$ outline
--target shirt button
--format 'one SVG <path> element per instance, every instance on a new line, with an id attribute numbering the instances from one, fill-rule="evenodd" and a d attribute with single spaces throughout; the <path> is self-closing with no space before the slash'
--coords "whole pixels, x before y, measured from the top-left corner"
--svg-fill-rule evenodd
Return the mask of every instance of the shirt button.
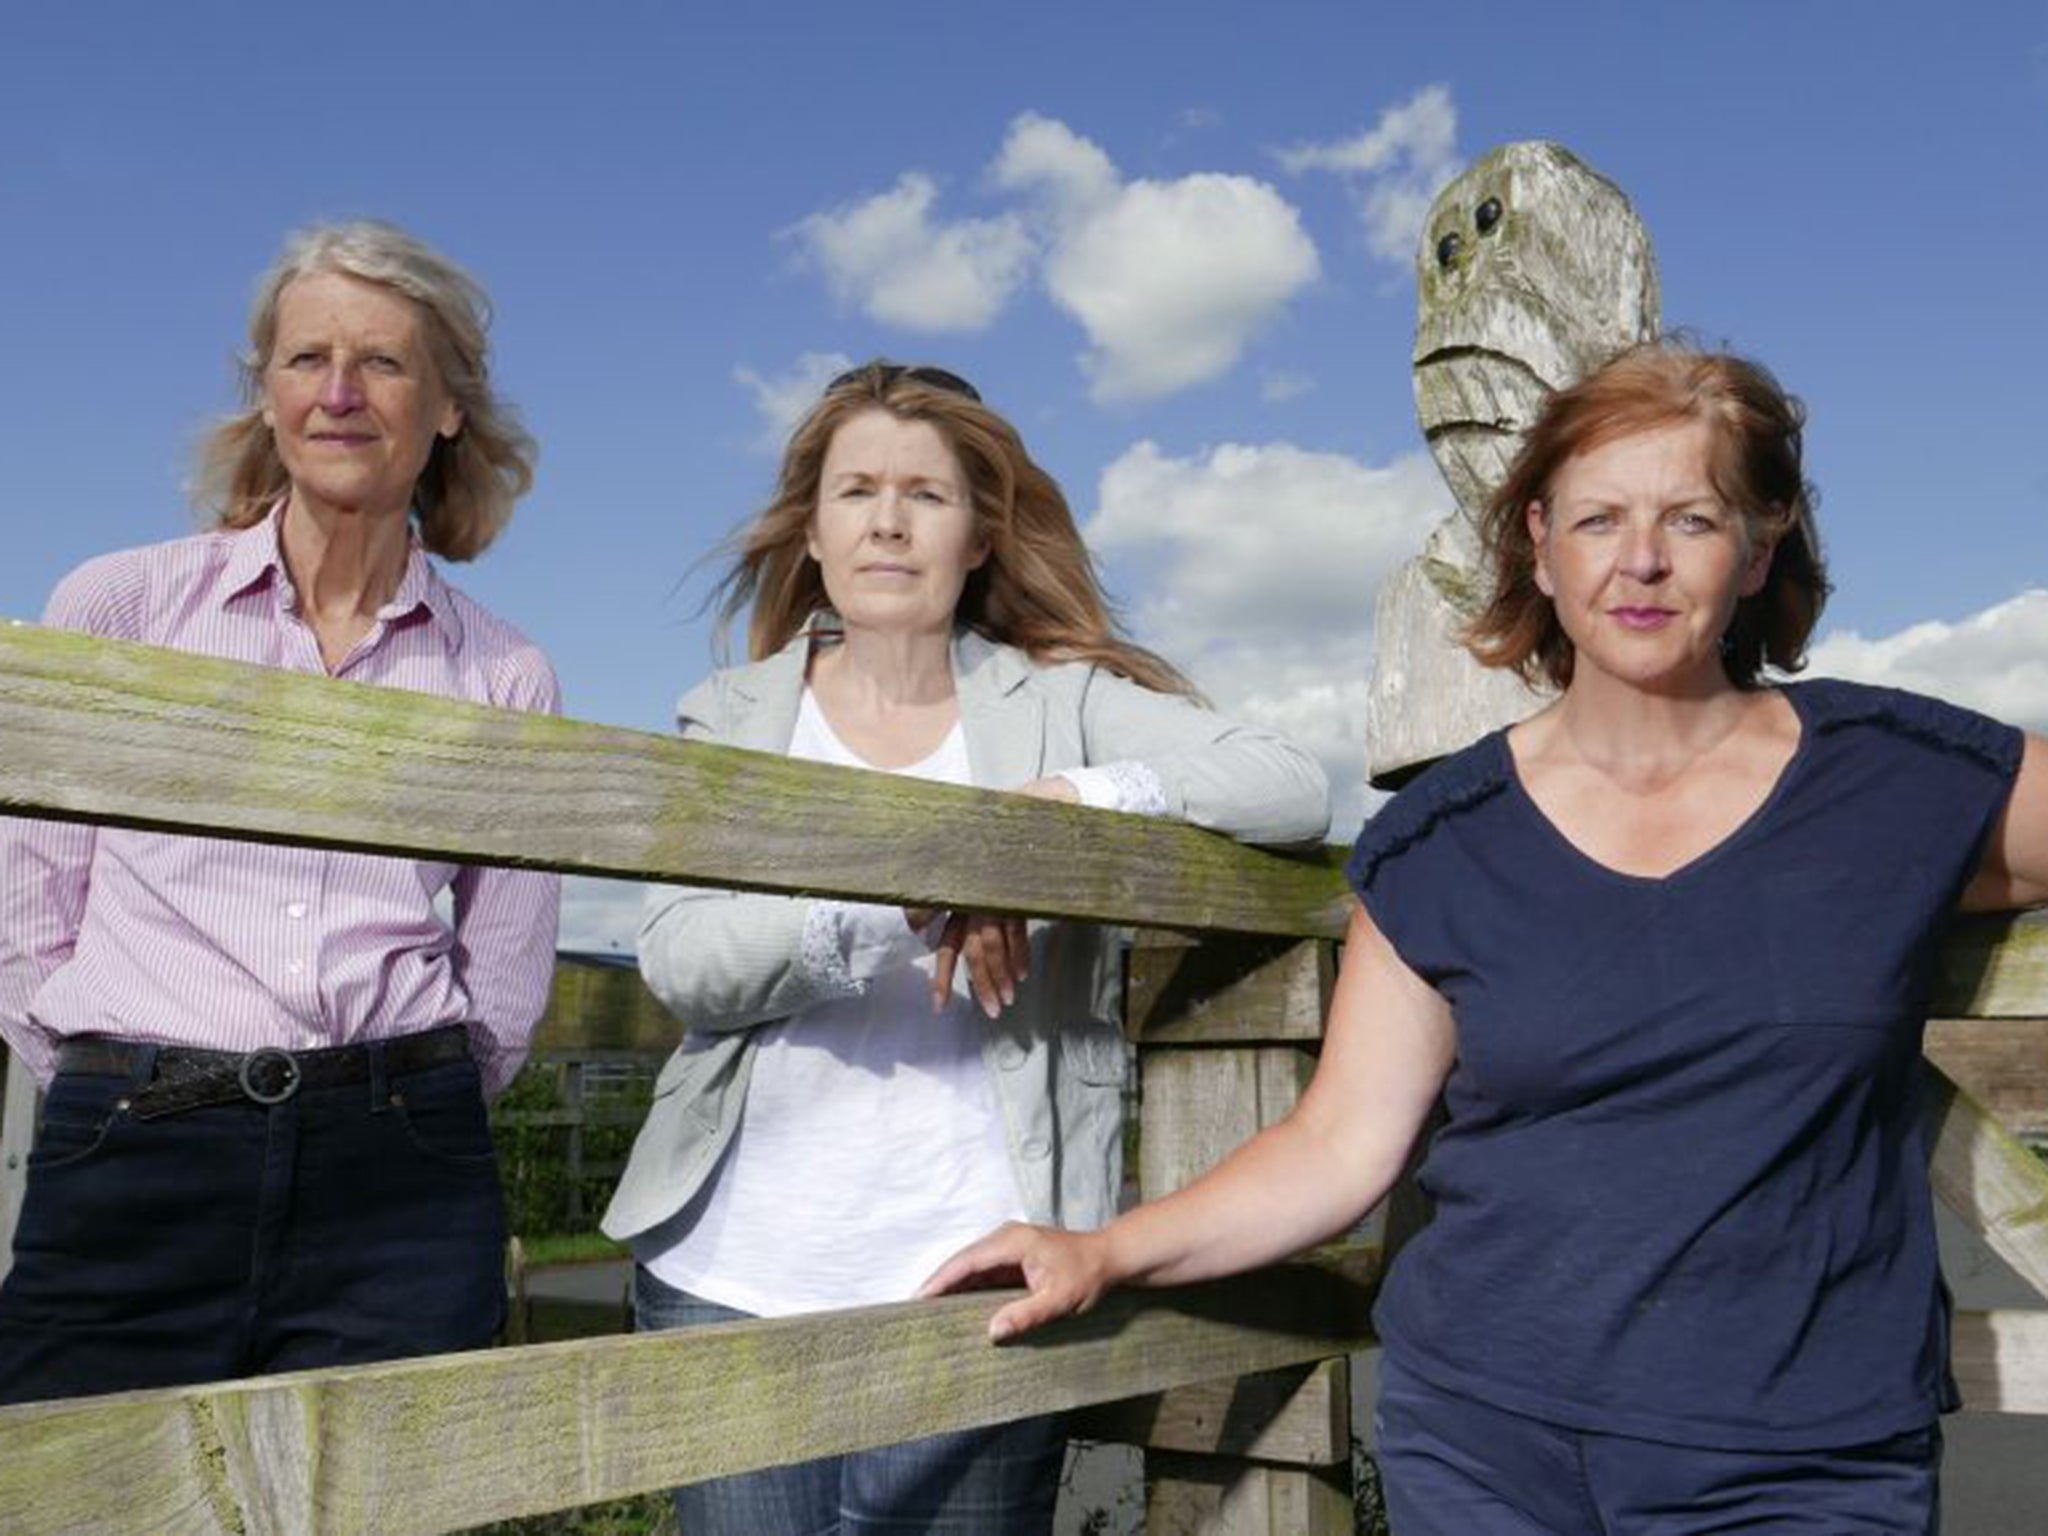
<path id="1" fill-rule="evenodd" d="M 299 1042 L 301 1049 L 311 1050 L 319 1048 L 322 1043 L 320 1037 L 315 1034 L 309 1032 L 302 1035 Z"/>
<path id="2" fill-rule="evenodd" d="M 1049 1145 L 1045 1140 L 1035 1137 L 1025 1141 L 1020 1150 L 1027 1159 L 1036 1160 L 1045 1158 L 1049 1153 Z"/>
<path id="3" fill-rule="evenodd" d="M 1027 1057 L 1026 1049 L 1012 1040 L 1004 1040 L 996 1047 L 995 1054 L 998 1065 L 1006 1070 L 1014 1070 L 1023 1065 Z"/>
<path id="4" fill-rule="evenodd" d="M 295 976 L 301 974 L 304 969 L 303 962 L 296 960 L 288 961 L 285 968 L 287 973 Z"/>
<path id="5" fill-rule="evenodd" d="M 286 906 L 286 913 L 289 918 L 296 920 L 305 918 L 307 910 L 307 904 L 301 901 L 293 901 Z"/>

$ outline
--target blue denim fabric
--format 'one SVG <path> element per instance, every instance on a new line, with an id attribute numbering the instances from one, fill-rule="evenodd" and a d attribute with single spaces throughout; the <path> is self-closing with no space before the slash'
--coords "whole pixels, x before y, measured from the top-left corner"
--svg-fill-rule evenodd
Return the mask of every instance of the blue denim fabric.
<path id="1" fill-rule="evenodd" d="M 454 1351 L 488 1345 L 503 1322 L 505 1219 L 476 1066 L 459 1060 L 399 1076 L 310 1090 L 269 1108 L 244 1100 L 141 1121 L 124 1106 L 136 1083 L 127 1077 L 62 1073 L 52 1083 L 31 1163 L 10 1272 L 0 1290 L 0 1402 L 28 1401 Z"/>
<path id="2" fill-rule="evenodd" d="M 869 1532 L 942 1533 L 946 1536 L 1045 1536 L 1051 1529 L 1066 1444 L 1061 1418 L 1046 1416 L 697 1483 L 674 1490 L 679 1529 L 687 1536 L 848 1536 Z M 646 1331 L 744 1319 L 749 1315 L 673 1288 L 642 1268 L 635 1268 L 635 1327 Z"/>
<path id="3" fill-rule="evenodd" d="M 1938 1424 L 1864 1445 L 1813 1451 L 1731 1451 L 1681 1446 L 1569 1428 L 1522 1416 L 1438 1389 L 1382 1356 L 1375 1453 L 1392 1529 L 1400 1536 L 1581 1536 L 1588 1532 L 1692 1536 L 1741 1530 L 1819 1536 L 1940 1536 L 1939 1477 L 1943 1438 Z"/>

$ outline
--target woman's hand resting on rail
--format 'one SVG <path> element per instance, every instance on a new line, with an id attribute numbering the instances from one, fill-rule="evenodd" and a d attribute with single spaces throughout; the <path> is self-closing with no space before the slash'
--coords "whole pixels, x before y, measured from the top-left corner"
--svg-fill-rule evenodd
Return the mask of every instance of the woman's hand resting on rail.
<path id="1" fill-rule="evenodd" d="M 1031 1294 L 1007 1304 L 995 1313 L 989 1324 L 989 1337 L 999 1342 L 1060 1318 L 1090 1311 L 1115 1279 L 1110 1260 L 1110 1245 L 1103 1231 L 1075 1232 L 1011 1222 L 964 1248 L 943 1263 L 917 1290 L 920 1300 L 957 1291 L 1025 1286 Z"/>
<path id="2" fill-rule="evenodd" d="M 932 990 L 934 1012 L 942 1010 L 950 999 L 956 970 L 965 963 L 971 993 L 990 1020 L 1015 1003 L 1017 986 L 1028 976 L 1030 959 L 1029 940 L 1025 919 L 981 913 L 953 912 L 944 914 L 944 925 L 936 950 L 937 959 Z M 1013 792 L 1070 803 L 1078 803 L 1078 794 L 1069 780 L 1056 776 L 1031 781 Z M 942 915 L 938 908 L 905 908 L 905 918 L 920 934 Z"/>

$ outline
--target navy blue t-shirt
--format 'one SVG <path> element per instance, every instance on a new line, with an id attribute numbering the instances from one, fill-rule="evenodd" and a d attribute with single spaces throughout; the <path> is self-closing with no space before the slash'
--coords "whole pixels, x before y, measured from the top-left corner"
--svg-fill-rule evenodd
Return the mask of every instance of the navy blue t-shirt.
<path id="1" fill-rule="evenodd" d="M 2024 737 L 1988 718 L 1919 696 L 1827 680 L 1785 686 L 1802 728 L 1797 750 L 1764 803 L 1724 841 L 1664 878 L 1631 877 L 1598 864 L 1568 841 L 1521 788 L 1504 733 L 1491 735 L 1415 780 L 1364 828 L 1347 870 L 1371 916 L 1406 964 L 1449 1000 L 1458 1050 L 1445 1090 L 1448 1117 L 1419 1174 L 1436 1215 L 1396 1261 L 1375 1312 L 1379 1334 L 1404 1367 L 1443 1388 L 1560 1424 L 1695 1446 L 1767 1450 L 1856 1444 L 1926 1425 L 1953 1397 L 1919 1105 L 1922 1029 L 1943 924 L 1972 873 L 2016 775 Z"/>

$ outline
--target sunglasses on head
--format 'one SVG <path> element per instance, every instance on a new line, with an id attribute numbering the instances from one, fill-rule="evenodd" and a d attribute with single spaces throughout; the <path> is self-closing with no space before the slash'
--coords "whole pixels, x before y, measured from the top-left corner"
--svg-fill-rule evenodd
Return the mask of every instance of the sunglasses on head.
<path id="1" fill-rule="evenodd" d="M 977 403 L 982 401 L 977 389 L 963 377 L 944 369 L 927 365 L 905 365 L 887 362 L 870 362 L 844 371 L 830 380 L 823 391 L 827 394 L 847 386 L 872 378 L 885 387 L 900 378 L 964 397 Z"/>

